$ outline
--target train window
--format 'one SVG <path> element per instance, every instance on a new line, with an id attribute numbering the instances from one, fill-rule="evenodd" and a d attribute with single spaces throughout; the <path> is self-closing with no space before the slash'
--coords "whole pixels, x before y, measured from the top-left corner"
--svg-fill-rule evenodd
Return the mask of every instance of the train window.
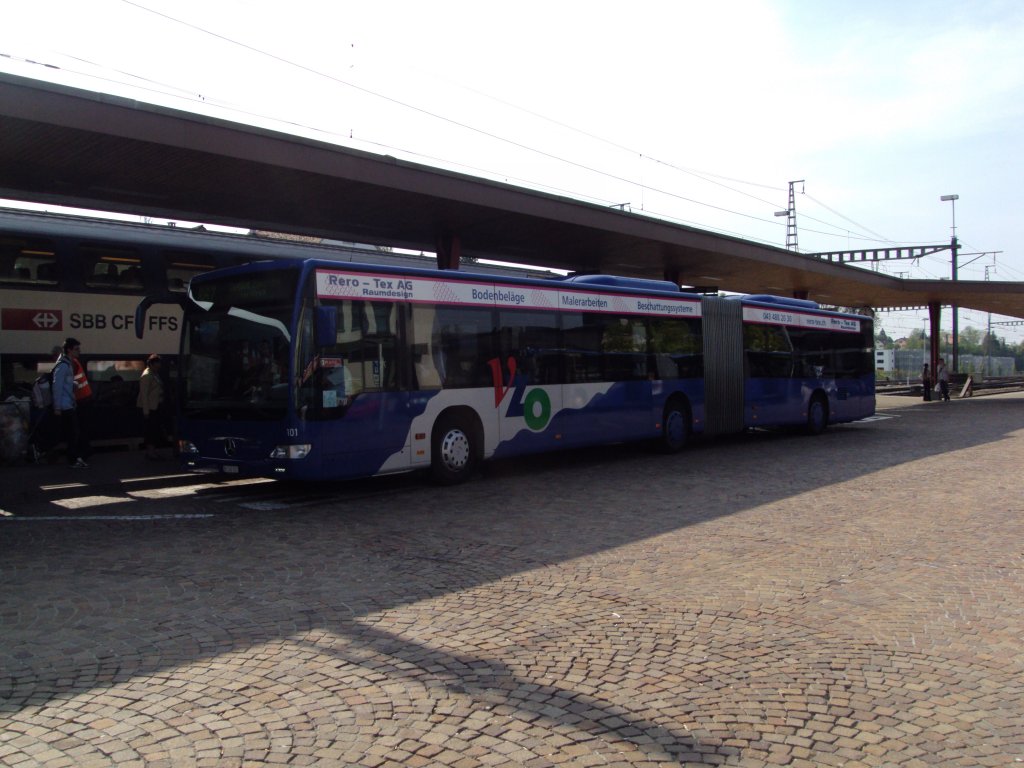
<path id="1" fill-rule="evenodd" d="M 137 249 L 114 246 L 92 245 L 80 245 L 81 260 L 85 270 L 85 284 L 92 287 L 138 290 L 142 288 L 141 258 Z"/>
<path id="2" fill-rule="evenodd" d="M 129 381 L 137 381 L 140 377 L 145 368 L 145 362 L 141 360 L 127 360 L 121 359 L 107 360 L 88 360 L 86 364 L 87 375 L 90 382 Z"/>
<path id="3" fill-rule="evenodd" d="M 34 284 L 39 283 L 53 286 L 57 281 L 57 266 L 53 243 L 48 240 L 15 236 L 1 236 L 0 241 L 0 282 L 9 283 Z"/>
<path id="4" fill-rule="evenodd" d="M 140 360 L 91 360 L 86 363 L 87 376 L 94 394 L 95 403 L 116 406 L 134 407 L 138 390 L 137 383 L 145 367 L 145 362 Z"/>
<path id="5" fill-rule="evenodd" d="M 213 258 L 205 254 L 179 251 L 165 254 L 165 266 L 169 290 L 173 292 L 182 292 L 186 291 L 191 278 L 199 274 L 212 270 L 215 266 Z"/>

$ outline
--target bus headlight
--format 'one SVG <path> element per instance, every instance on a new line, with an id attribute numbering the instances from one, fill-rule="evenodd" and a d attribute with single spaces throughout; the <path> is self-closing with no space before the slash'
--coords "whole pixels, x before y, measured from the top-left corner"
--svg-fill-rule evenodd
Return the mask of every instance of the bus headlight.
<path id="1" fill-rule="evenodd" d="M 270 458 L 275 459 L 291 459 L 293 460 L 305 458 L 311 451 L 311 444 L 295 444 L 291 445 L 279 445 L 270 453 Z"/>
<path id="2" fill-rule="evenodd" d="M 188 440 L 178 440 L 178 449 L 179 455 L 198 454 L 199 452 L 198 448 L 195 444 Z"/>

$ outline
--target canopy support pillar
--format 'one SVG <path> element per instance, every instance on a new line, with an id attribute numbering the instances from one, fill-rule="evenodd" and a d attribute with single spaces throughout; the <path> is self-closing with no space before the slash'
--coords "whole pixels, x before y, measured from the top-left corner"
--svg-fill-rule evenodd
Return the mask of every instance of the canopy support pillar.
<path id="1" fill-rule="evenodd" d="M 460 265 L 461 257 L 461 241 L 459 235 L 452 232 L 444 231 L 439 233 L 436 238 L 436 256 L 438 269 L 445 270 L 458 270 Z"/>

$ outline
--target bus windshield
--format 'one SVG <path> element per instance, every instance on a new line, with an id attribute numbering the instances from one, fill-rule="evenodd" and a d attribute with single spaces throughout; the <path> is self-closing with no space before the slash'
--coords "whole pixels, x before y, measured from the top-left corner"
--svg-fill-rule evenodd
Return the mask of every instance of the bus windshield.
<path id="1" fill-rule="evenodd" d="M 279 419 L 285 416 L 288 394 L 288 359 L 291 334 L 289 329 L 298 274 L 295 269 L 256 272 L 240 277 L 194 282 L 190 288 L 190 301 L 185 310 L 183 334 L 183 412 L 185 416 L 213 419 Z"/>

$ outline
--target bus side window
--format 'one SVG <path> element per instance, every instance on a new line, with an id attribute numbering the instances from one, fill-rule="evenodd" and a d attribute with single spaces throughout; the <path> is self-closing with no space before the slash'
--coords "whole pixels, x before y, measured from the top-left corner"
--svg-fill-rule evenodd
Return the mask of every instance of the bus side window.
<path id="1" fill-rule="evenodd" d="M 436 310 L 433 306 L 416 304 L 411 306 L 411 316 L 407 326 L 412 355 L 413 372 L 415 376 L 414 388 L 423 389 L 439 389 L 443 387 L 445 364 L 441 349 L 433 345 L 432 338 Z"/>
<path id="2" fill-rule="evenodd" d="M 531 310 L 501 310 L 498 319 L 498 356 L 505 370 L 509 356 L 516 360 L 516 376 L 524 379 L 528 385 L 561 383 L 560 333 L 558 327 L 558 315 L 553 311 Z"/>
<path id="3" fill-rule="evenodd" d="M 362 340 L 354 356 L 361 362 L 362 388 L 366 390 L 392 390 L 396 388 L 397 380 L 397 346 L 396 329 L 397 317 L 396 304 L 389 302 L 371 302 L 369 307 L 365 306 L 359 307 L 361 314 L 357 312 L 352 323 L 357 327 L 350 330 L 347 334 L 362 334 Z M 354 310 L 364 302 L 352 302 Z M 339 333 L 342 326 L 339 321 Z"/>
<path id="4" fill-rule="evenodd" d="M 496 354 L 492 337 L 494 322 L 493 312 L 487 308 L 440 306 L 436 310 L 430 343 L 433 361 L 442 379 L 444 388 L 466 388 L 492 385 L 492 375 L 489 362 Z"/>
<path id="5" fill-rule="evenodd" d="M 744 324 L 744 339 L 747 362 L 747 375 L 752 378 L 789 378 L 793 376 L 793 351 L 786 330 L 779 326 Z"/>
<path id="6" fill-rule="evenodd" d="M 625 381 L 647 378 L 646 327 L 641 319 L 608 315 L 604 320 L 601 347 L 604 379 L 611 381 Z"/>
<path id="7" fill-rule="evenodd" d="M 666 380 L 670 379 L 699 377 L 703 375 L 703 353 L 699 322 L 692 319 L 670 317 L 648 319 L 648 343 L 653 360 L 650 364 L 652 374 L 658 379 Z"/>
<path id="8" fill-rule="evenodd" d="M 813 329 L 794 328 L 789 330 L 789 334 L 797 359 L 797 371 L 799 376 L 810 378 L 835 375 L 833 352 L 838 340 L 834 338 L 832 332 Z"/>
<path id="9" fill-rule="evenodd" d="M 602 380 L 601 361 L 601 343 L 603 331 L 602 325 L 595 323 L 592 316 L 575 313 L 565 313 L 562 318 L 565 362 L 565 380 L 569 383 L 580 383 Z"/>
<path id="10" fill-rule="evenodd" d="M 374 302 L 343 300 L 323 302 L 322 307 L 334 309 L 337 323 L 333 328 L 333 337 L 324 338 L 313 330 L 315 312 L 312 307 L 304 308 L 300 326 L 303 330 L 299 343 L 298 367 L 302 370 L 298 384 L 299 408 L 317 418 L 340 418 L 354 399 L 365 392 L 392 390 L 398 386 L 397 305 L 391 302 Z"/>

